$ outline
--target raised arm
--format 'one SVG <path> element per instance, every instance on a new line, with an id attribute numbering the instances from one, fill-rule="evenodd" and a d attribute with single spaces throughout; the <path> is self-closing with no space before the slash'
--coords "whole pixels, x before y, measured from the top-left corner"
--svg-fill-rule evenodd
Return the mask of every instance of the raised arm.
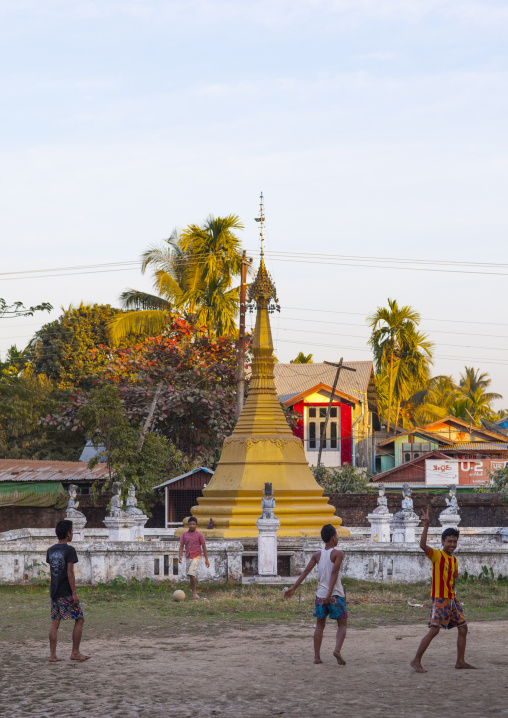
<path id="1" fill-rule="evenodd" d="M 339 574 L 344 555 L 343 551 L 334 550 L 332 553 L 331 558 L 333 561 L 333 567 L 332 572 L 330 578 L 330 583 L 328 592 L 323 602 L 328 603 L 331 598 L 335 584 Z"/>
<path id="2" fill-rule="evenodd" d="M 316 552 L 311 558 L 305 569 L 299 577 L 295 582 L 293 586 L 286 590 L 284 594 L 284 598 L 287 599 L 291 598 L 294 594 L 296 589 L 303 581 L 317 564 L 319 559 L 320 552 Z"/>
<path id="3" fill-rule="evenodd" d="M 423 523 L 423 529 L 420 540 L 420 547 L 425 553 L 428 557 L 432 552 L 432 548 L 427 545 L 427 536 L 430 523 L 429 508 L 427 507 L 421 518 Z"/>

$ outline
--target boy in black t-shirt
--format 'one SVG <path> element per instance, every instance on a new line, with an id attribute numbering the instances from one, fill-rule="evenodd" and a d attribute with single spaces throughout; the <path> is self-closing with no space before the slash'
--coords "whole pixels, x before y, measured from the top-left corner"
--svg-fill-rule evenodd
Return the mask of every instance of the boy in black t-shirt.
<path id="1" fill-rule="evenodd" d="M 46 561 L 50 566 L 51 578 L 50 588 L 52 625 L 49 633 L 50 651 L 49 662 L 57 662 L 61 660 L 56 656 L 57 634 L 61 620 L 75 619 L 75 624 L 73 631 L 73 646 L 71 656 L 71 660 L 84 661 L 91 657 L 81 654 L 79 648 L 83 630 L 84 618 L 76 591 L 74 571 L 74 564 L 79 561 L 75 549 L 69 543 L 72 539 L 73 524 L 71 520 L 62 520 L 57 523 L 55 532 L 59 540 L 58 543 L 49 548 L 47 552 Z"/>

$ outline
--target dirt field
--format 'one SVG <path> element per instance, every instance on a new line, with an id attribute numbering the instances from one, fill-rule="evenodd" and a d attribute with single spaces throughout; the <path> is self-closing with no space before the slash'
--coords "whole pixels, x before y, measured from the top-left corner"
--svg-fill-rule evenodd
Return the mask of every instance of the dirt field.
<path id="1" fill-rule="evenodd" d="M 28 640 L 19 645 L 2 645 L 2 689 L 0 714 L 12 718 L 65 718 L 72 716 L 140 717 L 235 716 L 356 716 L 427 717 L 455 716 L 470 717 L 508 715 L 508 622 L 476 623 L 470 627 L 469 660 L 479 667 L 478 671 L 454 671 L 454 633 L 439 635 L 424 661 L 429 673 L 417 676 L 408 665 L 423 630 L 420 626 L 383 627 L 350 631 L 343 652 L 348 664 L 340 669 L 333 658 L 333 631 L 330 625 L 325 636 L 322 666 L 312 664 L 312 623 L 306 620 L 299 625 L 247 627 L 221 631 L 220 636 L 204 629 L 202 636 L 174 635 L 162 629 L 143 636 L 126 636 L 115 640 L 87 639 L 82 647 L 94 657 L 84 665 L 67 661 L 50 665 L 46 659 L 46 642 Z M 65 626 L 60 656 L 69 654 L 70 627 Z"/>
<path id="2" fill-rule="evenodd" d="M 348 664 L 340 668 L 333 657 L 334 628 L 328 625 L 322 651 L 323 665 L 313 665 L 312 585 L 304 588 L 301 604 L 283 602 L 279 589 L 205 588 L 202 602 L 173 603 L 169 590 L 120 586 L 81 590 L 86 619 L 83 649 L 94 657 L 83 665 L 68 661 L 72 623 L 61 624 L 59 655 L 67 660 L 57 664 L 48 663 L 47 631 L 49 626 L 47 587 L 3 587 L 0 593 L 0 716 L 8 718 L 153 718 L 220 717 L 261 718 L 278 715 L 303 717 L 324 716 L 412 718 L 508 716 L 508 623 L 506 619 L 506 586 L 463 587 L 470 609 L 470 631 L 466 658 L 480 669 L 476 671 L 454 670 L 456 631 L 441 633 L 423 661 L 429 672 L 419 676 L 408 666 L 424 630 L 429 607 L 428 586 L 369 587 L 358 582 L 349 586 L 351 625 L 343 652 Z M 420 600 L 425 606 L 409 605 Z"/>

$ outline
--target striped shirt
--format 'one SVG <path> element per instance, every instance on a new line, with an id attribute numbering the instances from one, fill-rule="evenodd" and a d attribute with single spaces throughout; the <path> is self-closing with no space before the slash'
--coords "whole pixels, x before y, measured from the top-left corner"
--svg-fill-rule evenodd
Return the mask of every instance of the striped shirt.
<path id="1" fill-rule="evenodd" d="M 441 550 L 431 549 L 431 553 L 428 556 L 432 562 L 433 567 L 431 593 L 431 598 L 456 598 L 454 587 L 455 579 L 458 575 L 458 563 L 457 559 Z"/>

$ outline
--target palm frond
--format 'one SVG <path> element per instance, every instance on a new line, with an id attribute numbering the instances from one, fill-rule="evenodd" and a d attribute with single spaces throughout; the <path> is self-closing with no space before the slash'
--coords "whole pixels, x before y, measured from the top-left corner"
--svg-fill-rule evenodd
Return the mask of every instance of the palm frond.
<path id="1" fill-rule="evenodd" d="M 120 299 L 124 308 L 135 310 L 153 310 L 170 311 L 172 307 L 170 303 L 164 297 L 155 295 L 132 289 L 127 289 L 120 295 Z"/>
<path id="2" fill-rule="evenodd" d="M 161 334 L 166 328 L 169 315 L 169 311 L 153 310 L 141 310 L 122 313 L 112 318 L 108 325 L 109 332 L 113 345 L 118 344 L 122 339 L 130 334 L 150 336 Z"/>

